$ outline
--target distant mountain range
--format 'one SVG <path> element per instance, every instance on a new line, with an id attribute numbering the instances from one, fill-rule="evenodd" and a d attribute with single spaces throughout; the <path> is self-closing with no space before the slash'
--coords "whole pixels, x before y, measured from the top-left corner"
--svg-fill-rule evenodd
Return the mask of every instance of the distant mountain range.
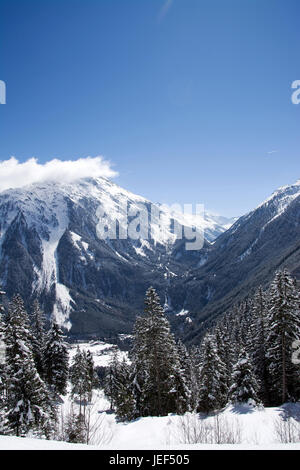
<path id="1" fill-rule="evenodd" d="M 191 341 L 198 338 L 206 321 L 218 315 L 260 283 L 267 284 L 277 268 L 286 266 L 296 275 L 300 276 L 300 181 L 293 185 L 281 188 L 256 209 L 236 220 L 205 213 L 201 216 L 184 215 L 129 192 L 105 178 L 86 178 L 67 184 L 50 182 L 4 191 L 0 195 L 0 281 L 9 298 L 16 292 L 21 293 L 28 307 L 37 296 L 46 313 L 55 317 L 71 336 L 112 338 L 121 333 L 130 333 L 136 315 L 142 311 L 145 291 L 151 284 L 158 290 L 166 310 L 175 327 Z M 152 236 L 145 240 L 135 239 L 98 239 L 99 205 L 113 226 L 114 218 L 119 215 L 118 232 L 124 230 L 125 219 L 123 208 L 129 206 L 138 209 L 141 204 L 149 215 L 153 206 L 162 217 L 152 219 Z M 202 229 L 205 234 L 202 250 L 190 251 L 185 250 L 186 239 L 177 240 L 172 230 L 175 224 Z"/>

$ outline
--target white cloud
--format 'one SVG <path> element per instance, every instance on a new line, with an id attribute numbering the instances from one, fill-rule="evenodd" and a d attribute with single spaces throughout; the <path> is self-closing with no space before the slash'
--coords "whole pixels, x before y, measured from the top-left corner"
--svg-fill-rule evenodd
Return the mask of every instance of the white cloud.
<path id="1" fill-rule="evenodd" d="M 81 158 L 74 160 L 63 161 L 58 159 L 54 159 L 44 163 L 39 163 L 36 158 L 31 158 L 24 162 L 20 162 L 14 157 L 4 161 L 0 161 L 0 191 L 11 188 L 15 188 L 37 182 L 53 181 L 64 182 L 71 182 L 80 178 L 91 177 L 103 177 L 110 178 L 118 175 L 111 167 L 111 163 L 101 156 L 91 157 Z"/>

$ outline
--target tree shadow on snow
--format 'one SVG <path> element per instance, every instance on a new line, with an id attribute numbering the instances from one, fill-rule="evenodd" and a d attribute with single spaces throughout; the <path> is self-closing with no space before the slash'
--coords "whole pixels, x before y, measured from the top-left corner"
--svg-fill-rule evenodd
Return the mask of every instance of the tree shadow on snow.
<path id="1" fill-rule="evenodd" d="M 234 414 L 244 415 L 245 414 L 250 414 L 263 409 L 263 407 L 256 406 L 247 404 L 248 403 L 242 403 L 240 404 L 234 404 L 230 405 L 230 411 Z"/>
<path id="2" fill-rule="evenodd" d="M 280 416 L 281 416 L 283 420 L 287 420 L 290 418 L 292 418 L 299 422 L 300 422 L 300 402 L 296 403 L 288 402 L 290 403 L 286 403 L 278 408 L 280 411 Z"/>

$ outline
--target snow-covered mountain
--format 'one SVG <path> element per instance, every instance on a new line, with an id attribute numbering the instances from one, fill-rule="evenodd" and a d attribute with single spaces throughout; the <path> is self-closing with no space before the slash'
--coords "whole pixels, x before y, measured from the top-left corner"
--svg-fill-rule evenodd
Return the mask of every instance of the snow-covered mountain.
<path id="1" fill-rule="evenodd" d="M 177 278 L 169 292 L 174 302 L 189 311 L 194 324 L 200 325 L 200 330 L 206 326 L 204 320 L 211 321 L 213 317 L 224 312 L 231 306 L 246 296 L 260 284 L 265 285 L 272 279 L 275 271 L 286 267 L 296 278 L 300 280 L 300 179 L 294 184 L 282 187 L 277 190 L 253 211 L 241 217 L 224 233 L 217 238 L 214 244 L 203 249 L 200 253 L 202 257 L 202 264 L 190 270 L 184 279 L 184 290 L 180 287 L 183 283 L 183 279 Z M 196 337 L 199 332 L 194 329 L 192 336 Z"/>
<path id="2" fill-rule="evenodd" d="M 62 326 L 76 334 L 109 334 L 128 330 L 132 319 L 142 306 L 144 292 L 150 284 L 155 285 L 165 298 L 170 278 L 182 275 L 197 255 L 184 249 L 184 240 L 177 240 L 172 227 L 176 223 L 188 227 L 194 226 L 204 231 L 205 244 L 209 244 L 230 226 L 231 220 L 208 213 L 198 216 L 181 213 L 151 202 L 124 189 L 104 178 L 85 178 L 69 184 L 49 182 L 3 191 L 0 195 L 0 280 L 9 297 L 19 291 L 29 305 L 33 298 L 38 297 L 49 315 L 53 314 Z M 119 233 L 133 217 L 127 217 L 126 210 L 130 206 L 133 215 L 141 206 L 145 208 L 151 222 L 151 233 L 148 239 L 99 239 L 99 206 L 109 225 L 113 228 L 115 218 L 119 220 Z"/>
<path id="3" fill-rule="evenodd" d="M 286 267 L 300 278 L 300 182 L 280 188 L 258 207 L 235 221 L 207 213 L 198 216 L 181 213 L 136 195 L 103 178 L 87 178 L 68 184 L 49 182 L 3 191 L 0 196 L 0 282 L 10 298 L 16 292 L 21 293 L 29 308 L 34 298 L 38 297 L 47 314 L 52 315 L 73 335 L 113 337 L 120 333 L 130 333 L 135 316 L 142 311 L 145 292 L 150 285 L 154 286 L 179 329 L 186 329 L 188 337 L 197 336 L 198 326 L 203 329 L 206 321 L 223 312 L 259 284 L 267 284 L 277 268 Z M 146 209 L 144 215 L 152 224 L 147 239 L 120 238 L 103 240 L 99 238 L 99 221 L 103 215 L 111 229 L 114 225 L 114 218 L 118 216 L 117 234 L 123 233 L 126 225 L 134 220 L 141 207 Z M 203 229 L 205 241 L 200 251 L 186 251 L 186 239 L 175 239 L 174 224 Z M 132 208 L 130 213 L 126 215 L 126 207 Z"/>

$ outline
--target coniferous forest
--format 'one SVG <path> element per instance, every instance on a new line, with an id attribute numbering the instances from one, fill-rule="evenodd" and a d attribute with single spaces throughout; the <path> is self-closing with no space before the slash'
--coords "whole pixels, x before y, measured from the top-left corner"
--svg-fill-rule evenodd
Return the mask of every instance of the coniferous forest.
<path id="1" fill-rule="evenodd" d="M 32 435 L 48 439 L 56 437 L 57 412 L 61 397 L 65 395 L 69 385 L 71 396 L 80 404 L 79 413 L 74 413 L 67 424 L 66 436 L 69 442 L 83 442 L 85 405 L 90 400 L 93 388 L 102 387 L 119 421 L 130 421 L 140 417 L 167 415 L 171 413 L 182 415 L 187 412 L 208 414 L 222 409 L 228 404 L 247 404 L 254 407 L 279 405 L 300 400 L 300 368 L 297 348 L 300 337 L 300 298 L 296 283 L 288 271 L 277 271 L 270 286 L 265 290 L 261 287 L 244 301 L 227 312 L 205 333 L 200 344 L 188 346 L 175 339 L 157 293 L 151 286 L 146 293 L 144 313 L 136 318 L 129 359 L 120 361 L 117 354 L 112 355 L 110 364 L 100 382 L 90 353 L 83 352 L 78 348 L 71 364 L 68 358 L 68 349 L 65 337 L 57 323 L 53 322 L 46 328 L 46 320 L 38 302 L 34 302 L 30 315 L 26 312 L 22 298 L 16 294 L 5 310 L 1 306 L 1 335 L 5 345 L 5 361 L 1 364 L 0 387 L 0 434 L 21 436 Z"/>
<path id="2" fill-rule="evenodd" d="M 300 334 L 299 294 L 295 281 L 287 270 L 277 272 L 269 288 L 264 291 L 260 286 L 254 295 L 225 314 L 204 336 L 201 343 L 188 348 L 180 341 L 175 341 L 155 290 L 151 288 L 147 291 L 144 315 L 137 318 L 133 334 L 133 346 L 130 352 L 131 365 L 121 362 L 114 357 L 106 378 L 105 390 L 120 420 L 129 420 L 143 416 L 154 416 L 172 413 L 180 414 L 191 411 L 208 413 L 222 408 L 229 403 L 250 403 L 254 406 L 277 406 L 289 401 L 298 401 L 300 397 L 300 369 L 296 349 Z"/>
<path id="3" fill-rule="evenodd" d="M 46 322 L 38 302 L 34 302 L 31 314 L 26 313 L 23 300 L 19 295 L 15 295 L 9 304 L 6 312 L 1 305 L 1 314 L 0 333 L 5 346 L 5 356 L 0 367 L 0 434 L 8 435 L 25 436 L 29 435 L 46 439 L 58 438 L 58 407 L 61 402 L 61 397 L 67 393 L 68 382 L 70 384 L 72 397 L 79 399 L 81 407 L 78 415 L 73 415 L 71 421 L 68 425 L 68 434 L 64 437 L 70 442 L 81 442 L 80 435 L 83 431 L 84 422 L 83 417 L 84 406 L 90 395 L 93 387 L 98 386 L 93 360 L 90 354 L 78 351 L 71 364 L 69 360 L 67 343 L 62 331 L 56 322 L 52 322 L 47 330 L 45 326 Z"/>

